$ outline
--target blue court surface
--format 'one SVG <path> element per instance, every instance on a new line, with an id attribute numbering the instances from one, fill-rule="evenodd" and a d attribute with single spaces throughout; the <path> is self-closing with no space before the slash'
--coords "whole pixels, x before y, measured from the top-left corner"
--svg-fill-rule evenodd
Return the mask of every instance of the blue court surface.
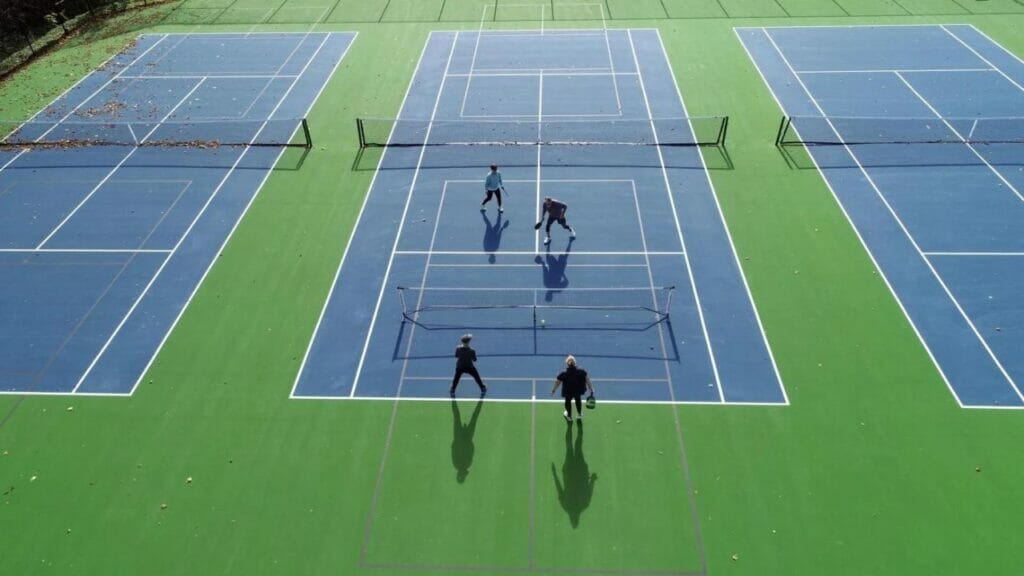
<path id="1" fill-rule="evenodd" d="M 131 394 L 284 149 L 279 147 L 107 146 L 0 149 L 0 367 L 0 392 L 23 394 Z M 351 44 L 355 34 L 178 34 L 146 35 L 82 80 L 24 125 L 18 136 L 48 143 L 98 133 L 104 141 L 152 142 L 181 139 L 184 125 L 189 139 L 247 142 L 288 141 Z"/>
<path id="2" fill-rule="evenodd" d="M 609 401 L 786 404 L 786 396 L 698 147 L 633 145 L 624 141 L 656 139 L 661 120 L 687 115 L 657 30 L 623 30 L 435 32 L 430 35 L 403 104 L 391 141 L 457 140 L 459 130 L 475 133 L 489 122 L 516 120 L 559 144 L 416 146 L 386 149 L 294 386 L 294 398 L 447 398 L 459 335 L 471 331 L 490 400 L 525 401 L 546 398 L 567 354 L 574 354 L 592 375 L 599 398 Z M 542 196 L 558 197 L 569 205 L 568 219 L 579 235 L 574 242 L 556 223 L 549 248 L 534 229 Z M 503 215 L 493 203 L 480 213 L 484 177 L 491 162 L 500 165 L 508 194 Z M 607 130 L 597 135 L 617 144 L 580 145 L 561 121 L 589 121 L 584 130 Z M 469 378 L 460 383 L 459 396 L 479 394 Z M 634 121 L 621 134 L 609 120 Z"/>
<path id="3" fill-rule="evenodd" d="M 736 31 L 786 115 L 820 117 L 816 128 L 805 122 L 805 131 L 825 130 L 852 145 L 808 147 L 811 155 L 937 366 L 960 406 L 1024 408 L 1024 160 L 1020 128 L 1024 114 L 1024 62 L 969 24 L 876 27 L 740 28 Z M 870 137 L 889 131 L 908 142 L 929 139 L 947 143 L 870 143 Z M 991 143 L 979 143 L 978 129 L 992 130 Z"/>

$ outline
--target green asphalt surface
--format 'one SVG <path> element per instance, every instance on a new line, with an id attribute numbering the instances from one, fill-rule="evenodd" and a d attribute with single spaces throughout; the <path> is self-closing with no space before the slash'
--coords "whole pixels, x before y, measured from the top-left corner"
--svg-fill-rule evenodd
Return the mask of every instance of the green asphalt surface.
<path id="1" fill-rule="evenodd" d="M 289 150 L 256 199 L 135 394 L 129 398 L 0 396 L 0 574 L 336 575 L 403 574 L 627 574 L 991 576 L 1024 574 L 1024 460 L 1024 412 L 960 409 L 817 171 L 782 157 L 772 142 L 781 112 L 731 29 L 742 25 L 972 23 L 1018 55 L 1024 55 L 1024 4 L 1011 0 L 607 0 L 610 27 L 658 27 L 691 115 L 730 115 L 728 157 L 708 149 L 712 178 L 792 405 L 787 407 L 598 405 L 581 429 L 566 427 L 558 404 L 288 400 L 288 394 L 372 178 L 379 152 L 357 158 L 355 116 L 395 116 L 430 29 L 476 29 L 485 3 L 477 0 L 292 0 L 288 2 L 192 0 L 123 16 L 78 36 L 0 84 L 0 119 L 25 119 L 144 31 L 345 30 L 360 33 L 309 118 L 316 146 L 304 160 Z M 591 5 L 501 0 L 485 28 L 538 28 L 539 6 L 568 18 L 593 16 Z M 601 21 L 566 19 L 546 26 L 595 27 Z"/>

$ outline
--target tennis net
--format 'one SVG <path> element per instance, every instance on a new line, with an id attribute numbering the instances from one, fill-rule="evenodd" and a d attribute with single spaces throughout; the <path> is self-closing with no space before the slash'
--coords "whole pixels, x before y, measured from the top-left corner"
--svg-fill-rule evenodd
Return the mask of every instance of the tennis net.
<path id="1" fill-rule="evenodd" d="M 785 116 L 780 122 L 776 138 L 777 146 L 805 145 L 917 144 L 1015 144 L 1024 143 L 1024 117 L 950 118 L 929 117 L 925 118 L 837 117 Z"/>
<path id="2" fill-rule="evenodd" d="M 643 119 L 469 120 L 434 120 L 363 118 L 356 119 L 360 147 L 415 146 L 512 146 L 567 145 L 720 146 L 724 145 L 728 129 L 728 116 L 714 117 L 691 117 Z"/>
<path id="3" fill-rule="evenodd" d="M 536 311 L 545 309 L 649 312 L 660 318 L 668 318 L 675 287 L 601 288 L 573 288 L 551 289 L 515 288 L 479 288 L 427 287 L 423 288 L 398 286 L 398 290 L 401 301 L 403 317 L 415 321 L 419 315 L 430 312 L 468 310 L 523 309 Z"/>
<path id="4" fill-rule="evenodd" d="M 135 146 L 209 148 L 232 146 L 294 147 L 312 148 L 312 139 L 306 118 L 283 118 L 267 120 L 209 120 L 156 122 L 66 121 L 51 121 L 35 120 L 24 122 L 0 121 L 0 147 L 15 148 L 69 148 L 95 146 Z"/>

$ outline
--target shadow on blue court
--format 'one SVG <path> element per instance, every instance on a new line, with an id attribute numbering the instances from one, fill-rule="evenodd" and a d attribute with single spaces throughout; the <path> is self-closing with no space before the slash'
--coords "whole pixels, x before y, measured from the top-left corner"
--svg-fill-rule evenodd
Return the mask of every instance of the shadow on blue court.
<path id="1" fill-rule="evenodd" d="M 654 30 L 453 32 L 431 33 L 389 141 L 448 145 L 387 148 L 296 381 L 293 398 L 447 398 L 459 336 L 470 331 L 492 400 L 530 400 L 542 397 L 567 354 L 575 354 L 592 375 L 603 400 L 643 402 L 786 403 L 785 395 L 698 149 L 692 146 L 637 146 L 674 130 L 673 139 L 694 138 L 658 33 Z M 545 246 L 545 230 L 535 231 L 541 200 L 548 195 L 566 203 L 576 239 L 556 223 Z M 507 187 L 503 213 L 493 200 L 482 213 L 483 177 L 491 163 L 500 165 Z M 516 145 L 457 145 L 452 142 L 484 142 L 491 138 L 530 142 Z M 585 145 L 596 139 L 617 144 Z"/>
<path id="2" fill-rule="evenodd" d="M 787 115 L 800 118 L 791 124 L 802 140 L 845 146 L 809 146 L 810 153 L 928 349 L 958 403 L 966 407 L 1024 407 L 1024 361 L 1024 305 L 1018 295 L 1024 290 L 1024 62 L 969 24 L 874 27 L 740 28 L 736 31 Z"/>
<path id="3" fill-rule="evenodd" d="M 6 141 L 58 143 L 54 146 L 0 150 L 0 264 L 4 279 L 0 289 L 0 392 L 130 394 L 280 155 L 283 148 L 210 145 L 288 142 L 353 40 L 354 34 L 274 34 L 148 35 L 85 78 L 8 137 Z M 141 147 L 132 144 L 172 142 L 202 145 Z M 59 145 L 68 141 L 89 143 L 83 146 Z"/>

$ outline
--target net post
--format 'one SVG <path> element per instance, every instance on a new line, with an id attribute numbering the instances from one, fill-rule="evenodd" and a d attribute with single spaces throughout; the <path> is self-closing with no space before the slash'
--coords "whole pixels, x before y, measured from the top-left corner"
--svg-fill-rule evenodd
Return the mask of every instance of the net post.
<path id="1" fill-rule="evenodd" d="M 313 145 L 307 119 L 303 117 L 301 121 L 301 126 L 303 131 L 304 137 L 304 148 L 311 149 Z"/>
<path id="2" fill-rule="evenodd" d="M 405 287 L 399 286 L 395 286 L 398 292 L 402 307 L 402 312 L 403 318 L 410 319 L 408 313 L 408 309 L 405 296 Z"/>
<path id="3" fill-rule="evenodd" d="M 729 122 L 729 116 L 723 116 L 721 124 L 718 139 L 715 144 L 715 146 L 724 146 L 726 138 Z"/>
<path id="4" fill-rule="evenodd" d="M 780 121 L 775 142 L 776 147 L 781 147 L 784 139 L 785 134 L 788 130 L 789 126 L 791 123 L 791 117 L 784 115 Z"/>
<path id="5" fill-rule="evenodd" d="M 671 307 L 675 290 L 675 286 L 667 286 L 668 294 L 668 298 L 666 303 L 666 307 L 663 315 L 666 319 L 670 316 Z"/>
<path id="6" fill-rule="evenodd" d="M 368 147 L 367 146 L 365 134 L 365 130 L 362 118 L 357 118 L 356 120 L 359 145 L 360 149 L 364 149 Z"/>

